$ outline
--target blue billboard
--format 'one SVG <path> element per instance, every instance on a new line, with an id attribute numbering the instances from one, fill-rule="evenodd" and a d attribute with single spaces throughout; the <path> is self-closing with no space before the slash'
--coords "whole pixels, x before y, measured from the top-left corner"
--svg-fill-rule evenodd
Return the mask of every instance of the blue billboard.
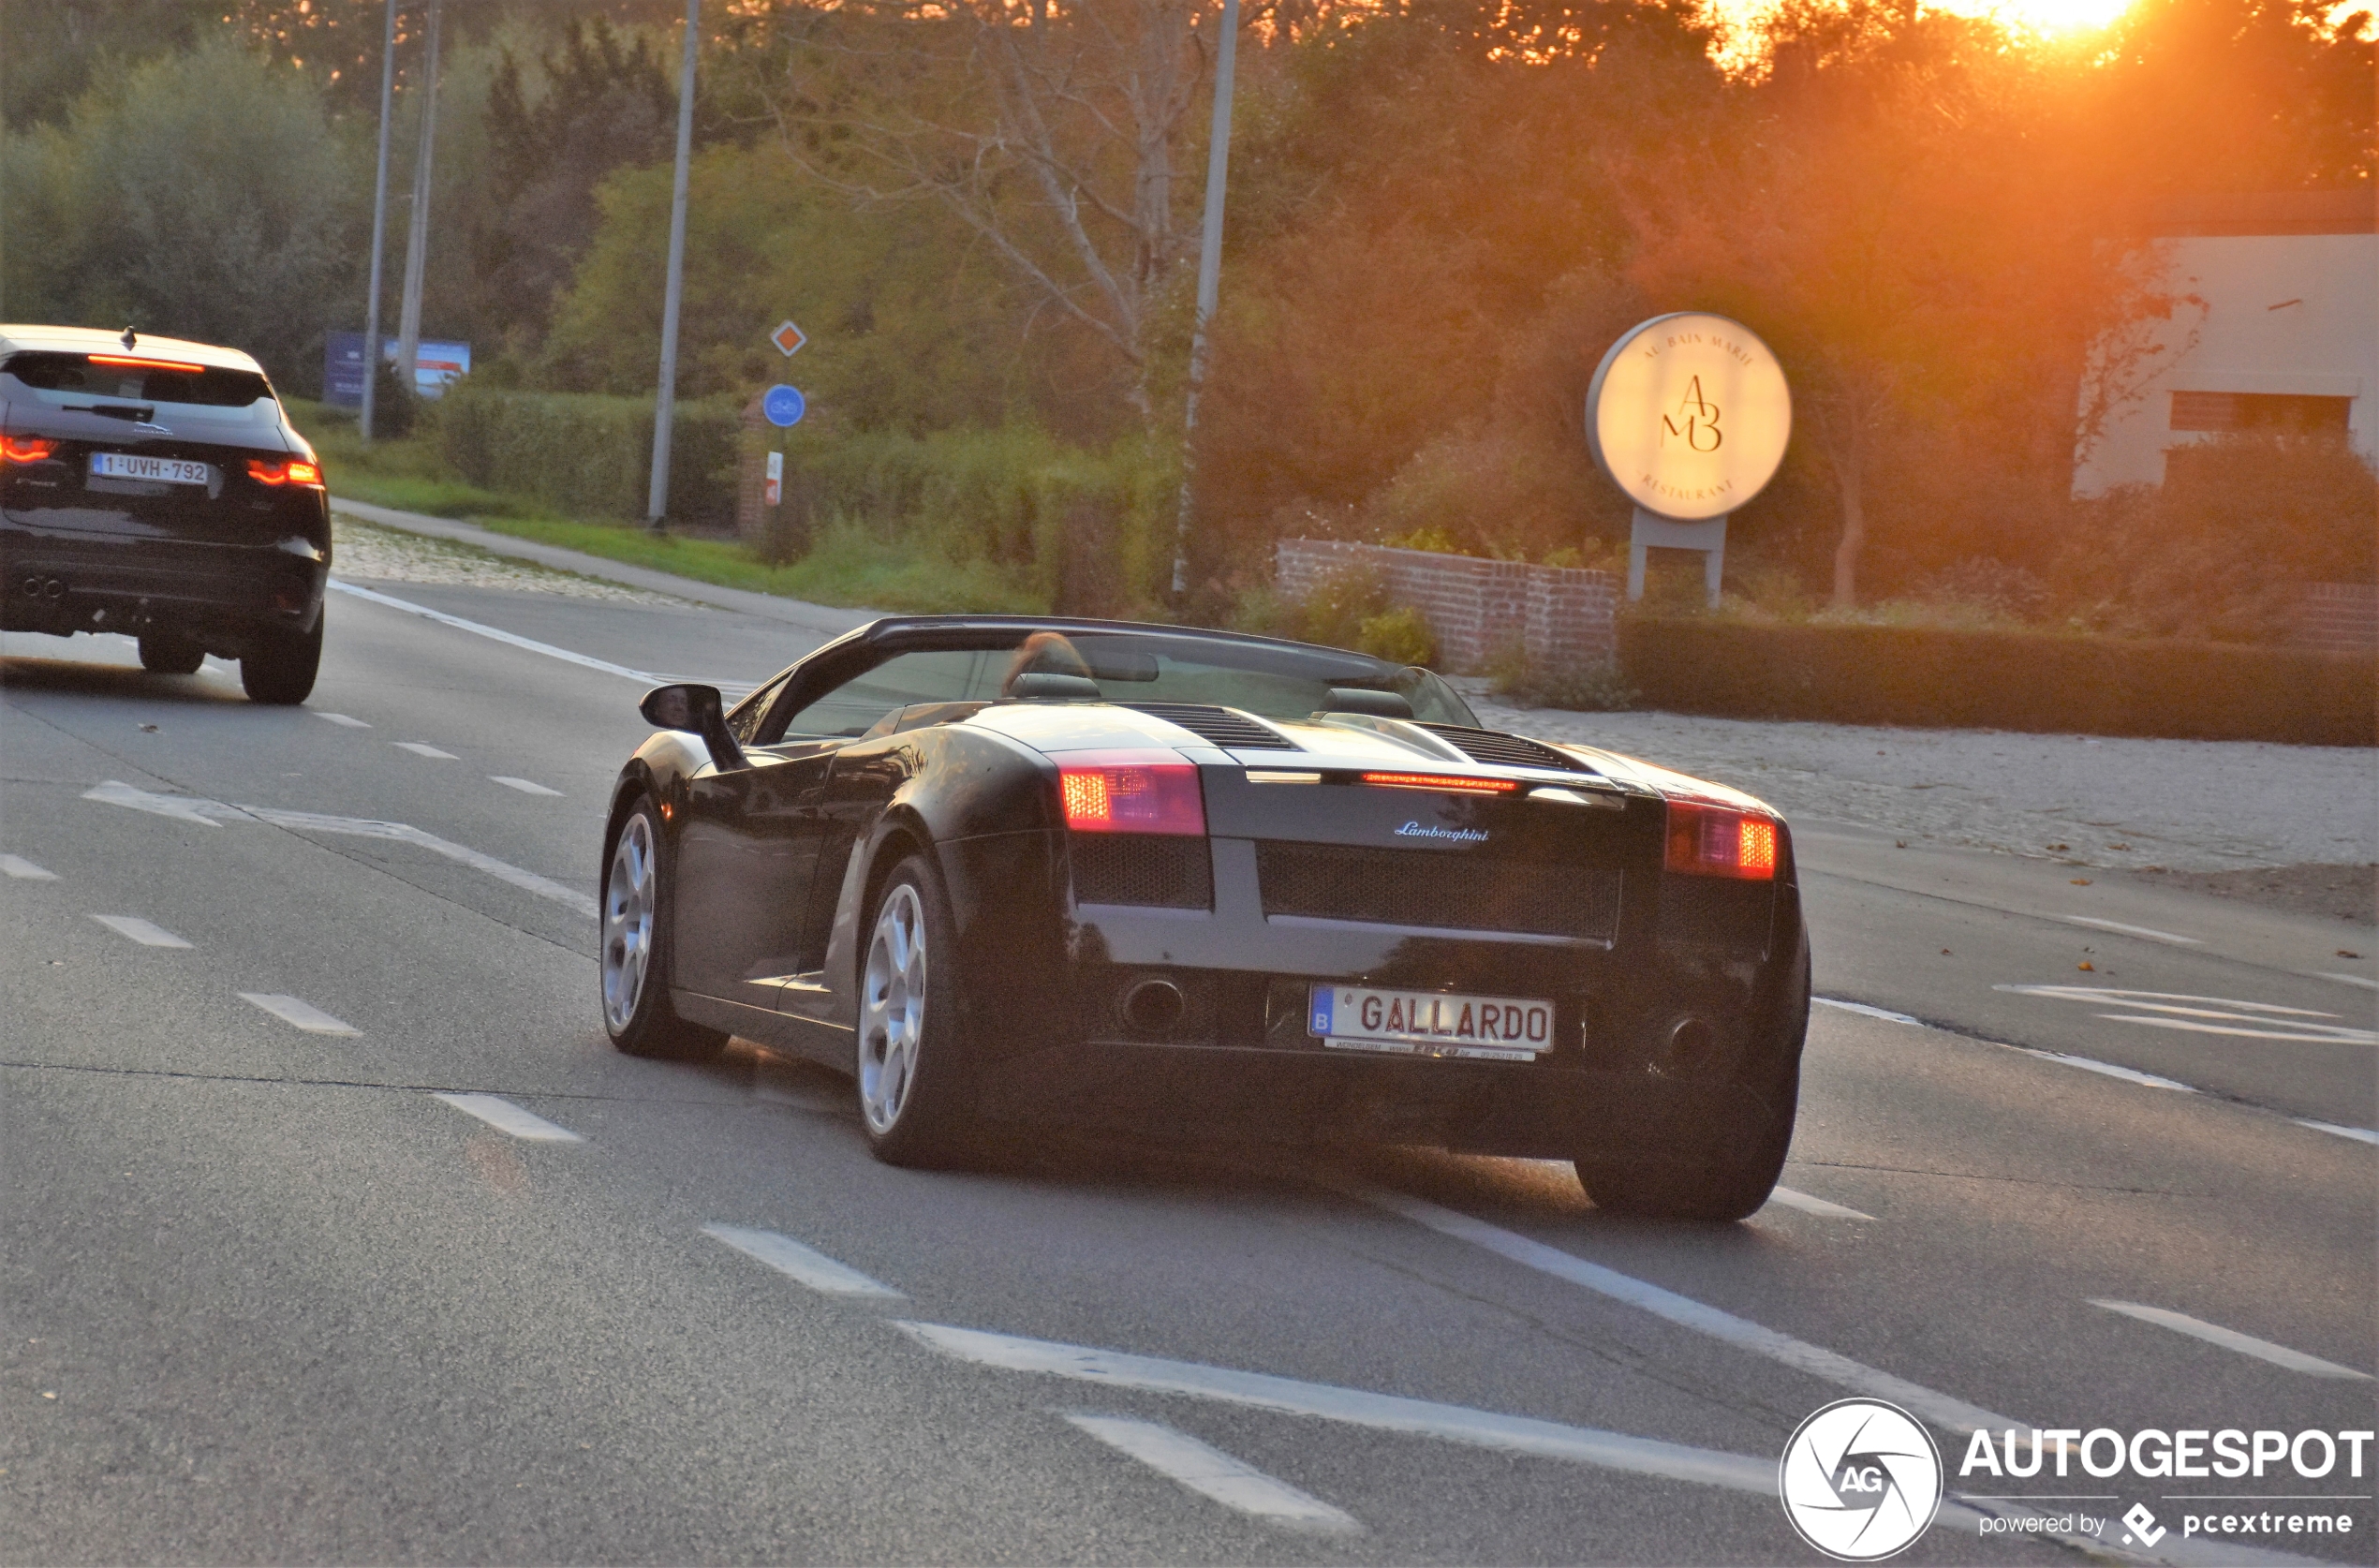
<path id="1" fill-rule="evenodd" d="M 364 383 L 364 333 L 358 332 L 331 332 L 326 338 L 323 401 L 334 407 L 361 407 Z M 449 385 L 469 372 L 471 350 L 469 344 L 424 341 L 418 346 L 414 379 L 418 396 L 432 400 L 440 396 Z M 380 358 L 393 365 L 398 352 L 398 339 L 383 337 Z"/>

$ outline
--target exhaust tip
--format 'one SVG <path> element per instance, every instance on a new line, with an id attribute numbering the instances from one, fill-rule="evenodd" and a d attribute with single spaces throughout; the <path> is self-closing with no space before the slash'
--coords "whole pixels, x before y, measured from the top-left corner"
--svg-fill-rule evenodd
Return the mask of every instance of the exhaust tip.
<path id="1" fill-rule="evenodd" d="M 1668 1029 L 1663 1043 L 1665 1059 L 1674 1067 L 1686 1071 L 1707 1070 L 1715 1064 L 1719 1046 L 1718 1031 L 1708 1020 L 1688 1014 L 1675 1021 Z"/>
<path id="2" fill-rule="evenodd" d="M 1169 1036 L 1180 1023 L 1186 1011 L 1186 999 L 1180 988 L 1169 981 L 1152 979 L 1140 981 L 1126 991 L 1120 1007 L 1123 1020 L 1131 1032 L 1144 1038 L 1160 1039 Z"/>

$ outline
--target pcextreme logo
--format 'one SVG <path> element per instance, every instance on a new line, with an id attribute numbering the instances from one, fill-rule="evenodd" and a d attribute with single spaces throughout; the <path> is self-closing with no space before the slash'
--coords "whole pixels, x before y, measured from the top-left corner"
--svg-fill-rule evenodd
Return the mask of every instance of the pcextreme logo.
<path id="1" fill-rule="evenodd" d="M 1904 1410 L 1878 1399 L 1848 1398 L 1823 1407 L 1802 1422 L 1788 1441 L 1779 1466 L 1779 1492 L 1787 1518 L 1804 1540 L 1825 1555 L 1844 1561 L 1868 1562 L 1891 1557 L 1916 1540 L 1931 1525 L 1944 1495 L 1944 1465 L 1930 1433 Z"/>

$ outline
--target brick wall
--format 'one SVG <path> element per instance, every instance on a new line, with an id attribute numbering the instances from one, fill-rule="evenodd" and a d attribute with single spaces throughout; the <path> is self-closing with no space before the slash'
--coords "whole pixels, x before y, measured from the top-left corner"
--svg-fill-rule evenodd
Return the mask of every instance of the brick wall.
<path id="1" fill-rule="evenodd" d="M 1615 619 L 1622 584 L 1613 574 L 1332 540 L 1283 540 L 1276 547 L 1276 585 L 1283 598 L 1303 598 L 1330 573 L 1363 565 L 1382 572 L 1392 601 L 1417 609 L 1426 619 L 1439 644 L 1441 665 L 1458 673 L 1483 671 L 1503 648 L 1518 644 L 1533 666 L 1565 672 L 1613 661 L 1617 651 Z"/>
<path id="2" fill-rule="evenodd" d="M 2354 653 L 2379 653 L 2379 585 L 2365 584 L 2307 584 L 2298 609 L 2292 644 L 2325 651 Z"/>

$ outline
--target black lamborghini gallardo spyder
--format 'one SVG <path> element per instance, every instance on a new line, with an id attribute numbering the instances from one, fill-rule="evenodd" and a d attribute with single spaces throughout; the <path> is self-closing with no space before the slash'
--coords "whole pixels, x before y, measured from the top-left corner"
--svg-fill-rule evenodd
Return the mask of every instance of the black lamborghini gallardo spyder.
<path id="1" fill-rule="evenodd" d="M 1786 824 L 1751 796 L 1613 754 L 1484 729 L 1457 692 L 1429 672 L 1321 646 L 1170 627 L 1022 616 L 879 619 L 813 652 L 727 711 L 711 687 L 661 687 L 642 706 L 659 730 L 624 767 L 604 824 L 600 973 L 605 1025 L 621 1050 L 677 1058 L 716 1052 L 731 1032 L 853 1072 L 866 1137 L 879 1158 L 905 1164 L 953 1160 L 990 1124 L 1055 1121 L 1248 1136 L 1355 1137 L 1570 1161 L 1605 1209 L 1734 1220 L 1765 1203 L 1790 1145 L 1809 1004 L 1809 954 Z"/>

